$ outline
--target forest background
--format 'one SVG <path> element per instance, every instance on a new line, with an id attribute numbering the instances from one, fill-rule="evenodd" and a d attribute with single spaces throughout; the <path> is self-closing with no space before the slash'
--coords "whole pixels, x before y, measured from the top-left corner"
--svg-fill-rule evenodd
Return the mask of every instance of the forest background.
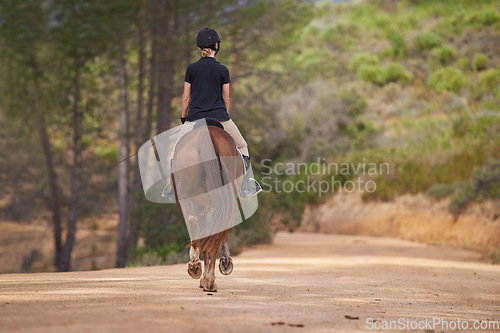
<path id="1" fill-rule="evenodd" d="M 302 1 L 284 0 L 252 1 L 94 0 L 0 0 L 0 146 L 0 224 L 2 232 L 0 252 L 4 258 L 20 254 L 19 266 L 2 271 L 25 271 L 82 269 L 74 261 L 79 231 L 86 230 L 91 240 L 86 245 L 91 269 L 110 267 L 99 261 L 101 248 L 113 248 L 112 266 L 164 264 L 186 261 L 188 233 L 178 206 L 146 202 L 135 158 L 114 165 L 132 154 L 150 137 L 180 124 L 180 100 L 186 66 L 200 57 L 195 42 L 197 32 L 206 26 L 216 29 L 223 40 L 217 59 L 229 68 L 231 75 L 232 117 L 249 143 L 254 171 L 259 179 L 268 165 L 328 163 L 389 163 L 390 175 L 363 175 L 376 182 L 377 190 L 362 195 L 364 202 L 390 202 L 402 195 L 424 193 L 435 200 L 448 199 L 450 214 L 457 220 L 472 202 L 490 201 L 498 208 L 500 193 L 500 9 L 499 1 L 407 1 Z M 259 212 L 232 231 L 229 245 L 235 254 L 244 246 L 270 241 L 277 229 L 295 230 L 300 227 L 306 207 L 316 207 L 336 193 L 321 196 L 315 191 L 279 191 L 275 188 L 259 195 Z M 51 233 L 51 256 L 34 246 L 25 246 L 15 235 L 31 225 Z M 354 173 L 316 175 L 316 180 L 335 178 L 344 183 L 354 179 Z M 275 174 L 275 180 L 301 182 L 311 174 Z M 492 259 L 500 259 L 500 249 L 491 250 Z M 17 242 L 17 251 L 5 250 Z M 104 238 L 98 233 L 110 231 Z"/>

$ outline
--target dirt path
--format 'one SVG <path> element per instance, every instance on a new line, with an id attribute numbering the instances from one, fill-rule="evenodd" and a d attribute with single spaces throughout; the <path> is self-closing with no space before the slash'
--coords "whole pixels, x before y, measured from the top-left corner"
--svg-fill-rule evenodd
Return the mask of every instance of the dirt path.
<path id="1" fill-rule="evenodd" d="M 369 331 L 424 332 L 456 332 L 457 329 L 435 328 L 375 330 L 395 320 L 414 326 L 426 318 L 444 318 L 450 327 L 456 320 L 467 321 L 470 326 L 476 320 L 489 321 L 500 320 L 500 266 L 485 263 L 477 253 L 453 249 L 430 246 L 393 239 L 296 233 L 292 234 L 279 233 L 272 245 L 255 247 L 234 258 L 234 272 L 228 277 L 217 275 L 218 292 L 210 295 L 198 289 L 198 282 L 187 275 L 185 264 L 178 265 L 83 272 L 0 275 L 0 332 L 252 332 L 365 332 Z M 368 317 L 378 321 L 367 324 Z"/>

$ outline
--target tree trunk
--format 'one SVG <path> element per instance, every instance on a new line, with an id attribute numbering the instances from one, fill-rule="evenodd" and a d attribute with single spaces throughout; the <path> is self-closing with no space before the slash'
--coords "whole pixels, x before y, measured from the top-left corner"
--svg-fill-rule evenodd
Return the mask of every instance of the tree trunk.
<path id="1" fill-rule="evenodd" d="M 158 42 L 158 21 L 159 21 L 156 2 L 152 2 L 149 8 L 149 20 L 151 23 L 150 29 L 151 43 L 151 54 L 150 59 L 149 80 L 148 78 L 149 84 L 147 110 L 145 129 L 145 138 L 148 138 L 152 136 L 152 126 L 153 110 L 155 103 L 155 99 L 157 96 L 156 78 L 157 76 L 157 64 Z"/>
<path id="2" fill-rule="evenodd" d="M 138 33 L 139 55 L 139 64 L 137 100 L 137 110 L 135 124 L 135 144 L 137 151 L 146 140 L 143 129 L 143 103 L 145 67 L 145 60 L 146 56 L 145 49 L 145 0 L 142 1 L 143 6 L 139 15 L 139 29 Z M 136 211 L 139 207 L 140 196 L 142 196 L 139 164 L 135 162 L 133 181 L 131 193 L 131 212 Z M 135 221 L 131 216 L 129 227 L 128 248 L 132 248 L 136 246 L 137 242 L 137 235 Z"/>
<path id="3" fill-rule="evenodd" d="M 161 13 L 159 20 L 159 29 L 158 33 L 160 38 L 158 44 L 158 70 L 159 74 L 157 78 L 158 82 L 157 126 L 157 133 L 161 133 L 169 128 L 171 116 L 171 104 L 173 96 L 173 84 L 174 64 L 173 51 L 169 48 L 172 44 L 172 40 L 171 36 L 175 34 L 175 31 L 170 31 L 171 0 L 167 0 L 164 6 L 160 7 Z"/>
<path id="4" fill-rule="evenodd" d="M 35 58 L 32 55 L 31 64 L 32 62 L 33 77 L 35 89 L 35 103 L 34 107 L 38 117 L 37 125 L 39 134 L 40 142 L 42 146 L 45 161 L 49 180 L 50 198 L 52 216 L 54 239 L 54 264 L 57 268 L 61 260 L 62 250 L 61 217 L 60 210 L 60 200 L 58 182 L 52 159 L 51 147 L 47 131 L 47 127 L 44 113 L 42 107 L 42 95 L 40 85 L 38 79 L 40 75 Z"/>
<path id="5" fill-rule="evenodd" d="M 73 163 L 71 172 L 69 212 L 68 216 L 66 238 L 61 258 L 58 267 L 58 271 L 69 271 L 71 266 L 71 256 L 74 245 L 76 229 L 76 225 L 78 218 L 79 201 L 80 161 L 81 150 L 80 149 L 80 140 L 81 136 L 80 129 L 80 117 L 79 104 L 80 98 L 79 73 L 81 65 L 77 55 L 74 59 L 75 67 L 74 92 L 73 109 Z"/>
<path id="6" fill-rule="evenodd" d="M 120 131 L 120 160 L 124 160 L 119 166 L 118 195 L 118 204 L 119 218 L 117 234 L 117 249 L 116 266 L 120 268 L 125 267 L 127 256 L 129 212 L 128 198 L 129 182 L 129 159 L 125 160 L 128 157 L 130 152 L 129 123 L 128 98 L 127 89 L 127 77 L 125 53 L 125 47 L 123 42 L 120 46 L 120 102 L 121 108 L 119 121 Z"/>

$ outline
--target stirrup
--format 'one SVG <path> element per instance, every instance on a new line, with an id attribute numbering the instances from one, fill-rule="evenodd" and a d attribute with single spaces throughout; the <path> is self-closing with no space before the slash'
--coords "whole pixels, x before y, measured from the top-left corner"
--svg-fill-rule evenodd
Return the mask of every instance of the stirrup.
<path id="1" fill-rule="evenodd" d="M 175 193 L 174 193 L 171 181 L 168 181 L 168 182 L 164 187 L 161 193 L 161 196 L 167 200 L 170 201 L 175 202 L 176 200 Z M 173 157 L 174 153 L 172 153 L 172 157 L 170 160 L 170 170 L 172 169 Z"/>
<path id="2" fill-rule="evenodd" d="M 240 194 L 242 198 L 246 198 L 254 196 L 262 192 L 262 188 L 257 180 L 251 177 L 249 177 L 245 180 L 244 180 L 247 184 L 246 184 L 240 188 Z M 249 182 L 252 181 L 256 184 L 254 185 L 256 186 L 248 188 L 248 181 Z"/>
<path id="3" fill-rule="evenodd" d="M 162 191 L 161 194 L 162 197 L 169 201 L 175 202 L 176 200 L 175 193 L 174 193 L 172 185 L 170 181 L 165 185 L 165 186 Z"/>

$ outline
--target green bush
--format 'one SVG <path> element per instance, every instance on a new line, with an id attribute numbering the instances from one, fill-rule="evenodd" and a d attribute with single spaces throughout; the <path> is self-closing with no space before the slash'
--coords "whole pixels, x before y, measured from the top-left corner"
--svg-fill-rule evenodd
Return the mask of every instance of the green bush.
<path id="1" fill-rule="evenodd" d="M 486 69 L 488 61 L 488 56 L 482 53 L 476 53 L 472 61 L 472 68 L 476 71 L 480 71 Z"/>
<path id="2" fill-rule="evenodd" d="M 495 250 L 497 251 L 493 251 L 490 255 L 491 260 L 492 264 L 500 264 L 500 250 Z"/>
<path id="3" fill-rule="evenodd" d="M 467 24 L 472 25 L 476 24 L 478 28 L 482 28 L 484 26 L 493 25 L 500 22 L 500 14 L 496 8 L 492 7 L 488 7 L 482 9 L 478 11 L 472 12 L 468 15 L 467 20 Z"/>
<path id="4" fill-rule="evenodd" d="M 363 52 L 354 55 L 349 62 L 348 69 L 353 72 L 358 70 L 361 66 L 366 65 L 377 65 L 379 62 L 379 58 L 375 55 L 369 53 Z"/>
<path id="5" fill-rule="evenodd" d="M 469 59 L 465 57 L 459 57 L 454 65 L 458 68 L 462 70 L 466 70 L 468 68 L 469 64 Z"/>
<path id="6" fill-rule="evenodd" d="M 411 82 L 413 78 L 412 74 L 408 71 L 402 66 L 396 63 L 390 63 L 389 65 L 385 67 L 385 83 L 394 82 L 398 82 L 407 83 Z"/>
<path id="7" fill-rule="evenodd" d="M 458 187 L 457 191 L 453 196 L 450 203 L 449 208 L 450 213 L 456 218 L 464 211 L 469 202 L 473 201 L 475 199 L 474 186 L 470 183 L 465 183 Z"/>
<path id="8" fill-rule="evenodd" d="M 424 32 L 420 34 L 414 39 L 414 42 L 417 48 L 421 51 L 430 50 L 441 45 L 442 40 L 440 36 L 434 33 L 430 32 Z"/>
<path id="9" fill-rule="evenodd" d="M 390 82 L 399 82 L 406 83 L 411 82 L 413 78 L 412 74 L 408 71 L 402 66 L 396 63 L 391 63 L 387 66 L 371 65 L 364 65 L 359 68 L 358 73 L 359 78 L 365 81 L 371 82 L 371 83 L 382 86 Z"/>
<path id="10" fill-rule="evenodd" d="M 471 181 L 462 184 L 452 198 L 449 209 L 455 218 L 459 216 L 466 208 L 469 203 L 477 199 L 500 199 L 500 160 L 492 160 L 480 169 L 476 169 L 472 174 Z"/>
<path id="11" fill-rule="evenodd" d="M 495 89 L 499 89 L 500 81 L 500 70 L 493 69 L 489 69 L 481 73 L 479 77 L 479 85 L 483 92 L 494 91 Z"/>
<path id="12" fill-rule="evenodd" d="M 447 197 L 451 195 L 456 191 L 457 187 L 457 185 L 453 184 L 434 184 L 426 193 L 427 195 L 433 198 L 437 199 L 441 199 Z"/>
<path id="13" fill-rule="evenodd" d="M 441 68 L 432 73 L 428 78 L 427 83 L 430 87 L 434 88 L 439 94 L 445 91 L 449 91 L 453 92 L 458 93 L 460 89 L 466 85 L 468 81 L 464 74 L 458 69 L 450 67 L 444 67 L 446 68 Z"/>
<path id="14" fill-rule="evenodd" d="M 402 35 L 398 33 L 394 33 L 391 37 L 390 42 L 391 40 L 391 50 L 392 58 L 395 59 L 402 58 L 406 58 L 407 54 L 407 46 L 405 41 Z"/>
<path id="15" fill-rule="evenodd" d="M 474 11 L 468 10 L 458 10 L 451 16 L 443 19 L 438 23 L 437 28 L 440 31 L 446 34 L 452 34 L 459 35 L 462 33 L 463 29 L 469 27 L 477 31 L 484 29 L 485 26 L 492 26 L 500 23 L 500 15 L 497 8 L 493 6 L 487 5 L 482 9 Z"/>
<path id="16" fill-rule="evenodd" d="M 457 49 L 453 46 L 449 45 L 443 45 L 443 46 L 436 48 L 434 48 L 431 52 L 429 59 L 429 66 L 434 68 L 436 64 L 445 65 L 449 64 L 455 58 L 458 53 Z"/>
<path id="17" fill-rule="evenodd" d="M 384 68 L 378 65 L 362 65 L 358 70 L 358 75 L 360 79 L 379 85 L 384 85 L 386 82 L 386 72 Z"/>
<path id="18" fill-rule="evenodd" d="M 164 265 L 164 259 L 163 259 L 155 252 L 146 252 L 140 256 L 134 257 L 134 258 L 127 261 L 126 267 L 151 266 Z"/>

